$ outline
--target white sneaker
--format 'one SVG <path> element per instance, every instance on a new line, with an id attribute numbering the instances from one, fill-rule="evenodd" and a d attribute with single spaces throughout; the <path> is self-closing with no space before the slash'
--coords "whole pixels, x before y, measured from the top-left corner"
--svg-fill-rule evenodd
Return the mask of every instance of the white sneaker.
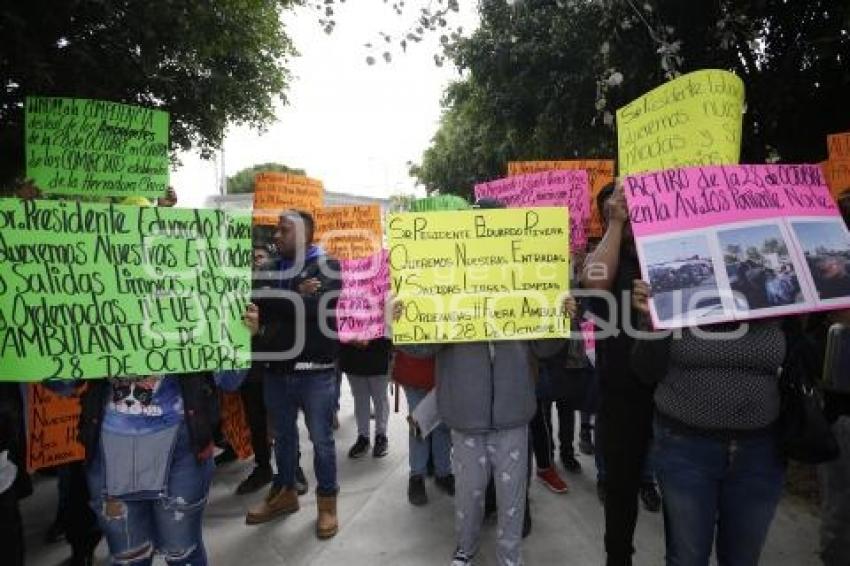
<path id="1" fill-rule="evenodd" d="M 459 549 L 455 551 L 452 559 L 451 566 L 472 566 L 472 557 L 467 555 L 466 553 Z"/>

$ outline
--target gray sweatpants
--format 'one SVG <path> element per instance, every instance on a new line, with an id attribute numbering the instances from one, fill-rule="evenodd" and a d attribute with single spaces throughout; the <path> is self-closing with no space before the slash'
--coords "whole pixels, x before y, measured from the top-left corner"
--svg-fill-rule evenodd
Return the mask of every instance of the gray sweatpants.
<path id="1" fill-rule="evenodd" d="M 822 511 L 821 540 L 821 557 L 825 566 L 847 565 L 850 561 L 850 417 L 844 416 L 839 418 L 833 426 L 833 431 L 838 441 L 841 453 L 837 460 L 820 466 L 819 471 L 821 487 Z"/>
<path id="2" fill-rule="evenodd" d="M 455 528 L 458 548 L 473 557 L 478 550 L 485 503 L 485 492 L 491 473 L 494 478 L 498 510 L 497 543 L 496 555 L 499 566 L 519 566 L 523 563 L 521 550 L 522 532 L 525 508 L 528 459 L 528 434 L 527 425 L 505 430 L 479 434 L 467 434 L 453 430 L 453 467 L 456 478 L 455 506 L 456 510 Z"/>
<path id="3" fill-rule="evenodd" d="M 386 435 L 389 413 L 389 402 L 388 391 L 389 377 L 385 375 L 366 376 L 352 375 L 348 374 L 348 378 L 354 399 L 355 407 L 355 417 L 359 436 L 370 437 L 370 401 L 374 405 L 375 417 L 375 435 Z"/>

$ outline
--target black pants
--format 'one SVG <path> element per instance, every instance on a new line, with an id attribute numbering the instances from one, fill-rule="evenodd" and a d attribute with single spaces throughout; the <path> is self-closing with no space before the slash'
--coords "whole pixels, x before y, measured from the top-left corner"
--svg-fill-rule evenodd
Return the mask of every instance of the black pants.
<path id="1" fill-rule="evenodd" d="M 2 548 L 3 562 L 12 566 L 24 566 L 24 543 L 22 519 L 19 508 L 17 491 L 13 485 L 0 495 L 0 532 L 0 548 Z"/>
<path id="2" fill-rule="evenodd" d="M 101 539 L 101 534 L 97 522 L 97 518 L 90 506 L 90 499 L 84 461 L 68 463 L 68 497 L 65 512 L 64 522 L 66 529 L 66 539 L 72 549 L 72 559 L 71 564 L 83 564 L 87 556 L 91 555 Z"/>
<path id="3" fill-rule="evenodd" d="M 553 465 L 554 451 L 552 416 L 552 403 L 557 407 L 559 423 L 558 437 L 561 453 L 574 454 L 573 442 L 575 423 L 575 411 L 565 401 L 546 401 L 538 399 L 537 410 L 530 424 L 531 442 L 534 455 L 538 469 L 547 469 Z"/>
<path id="4" fill-rule="evenodd" d="M 251 436 L 251 442 L 256 466 L 270 467 L 271 457 L 268 435 L 267 415 L 264 400 L 262 379 L 252 379 L 252 375 L 240 387 L 240 392 Z"/>
<path id="5" fill-rule="evenodd" d="M 633 540 L 638 511 L 638 498 L 644 462 L 652 435 L 653 403 L 652 390 L 636 383 L 624 385 L 618 384 L 617 388 L 603 388 L 597 427 L 597 449 L 601 446 L 606 465 L 605 532 L 605 544 L 608 566 L 628 566 L 632 564 Z"/>

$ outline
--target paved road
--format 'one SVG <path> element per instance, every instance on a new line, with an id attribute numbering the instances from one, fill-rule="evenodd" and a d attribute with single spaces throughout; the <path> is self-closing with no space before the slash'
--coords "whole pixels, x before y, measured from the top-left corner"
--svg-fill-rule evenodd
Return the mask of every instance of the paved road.
<path id="1" fill-rule="evenodd" d="M 423 508 L 412 508 L 407 502 L 407 441 L 403 398 L 401 413 L 391 415 L 389 456 L 379 461 L 369 457 L 353 462 L 345 456 L 356 435 L 349 389 L 343 386 L 342 427 L 336 437 L 342 490 L 340 498 L 341 531 L 337 537 L 324 543 L 314 537 L 315 505 L 309 440 L 302 436 L 302 448 L 312 491 L 301 500 L 302 510 L 292 516 L 263 526 L 249 527 L 244 524 L 244 512 L 263 495 L 240 497 L 233 494 L 236 485 L 251 468 L 248 462 L 230 464 L 218 470 L 205 517 L 205 537 L 211 564 L 242 566 L 305 566 L 446 565 L 453 550 L 453 522 L 452 501 L 428 484 L 431 503 Z M 553 495 L 535 481 L 531 491 L 534 528 L 524 547 L 528 566 L 546 565 L 579 566 L 603 564 L 602 531 L 602 511 L 595 494 L 595 473 L 592 458 L 581 456 L 584 474 L 566 477 L 572 489 L 568 495 Z M 808 511 L 790 501 L 784 501 L 778 513 L 761 563 L 768 565 L 816 566 L 817 519 Z M 42 479 L 37 482 L 36 494 L 25 502 L 23 509 L 29 550 L 27 564 L 38 566 L 58 566 L 68 554 L 65 543 L 46 545 L 41 541 L 55 511 L 56 494 L 55 481 Z M 663 528 L 661 516 L 641 512 L 636 537 L 636 565 L 658 565 L 663 563 Z M 477 566 L 495 565 L 492 549 L 495 527 L 485 527 L 485 542 Z M 101 564 L 107 564 L 104 545 L 97 551 Z"/>

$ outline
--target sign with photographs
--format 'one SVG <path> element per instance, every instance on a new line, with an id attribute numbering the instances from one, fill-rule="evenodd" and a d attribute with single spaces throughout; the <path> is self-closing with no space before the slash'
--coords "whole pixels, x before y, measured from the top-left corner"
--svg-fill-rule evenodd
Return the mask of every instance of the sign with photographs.
<path id="1" fill-rule="evenodd" d="M 625 178 L 624 188 L 643 278 L 652 285 L 651 311 L 656 328 L 671 328 L 735 320 L 743 320 L 849 307 L 850 303 L 850 235 L 824 181 L 819 165 L 734 165 L 665 170 Z"/>

